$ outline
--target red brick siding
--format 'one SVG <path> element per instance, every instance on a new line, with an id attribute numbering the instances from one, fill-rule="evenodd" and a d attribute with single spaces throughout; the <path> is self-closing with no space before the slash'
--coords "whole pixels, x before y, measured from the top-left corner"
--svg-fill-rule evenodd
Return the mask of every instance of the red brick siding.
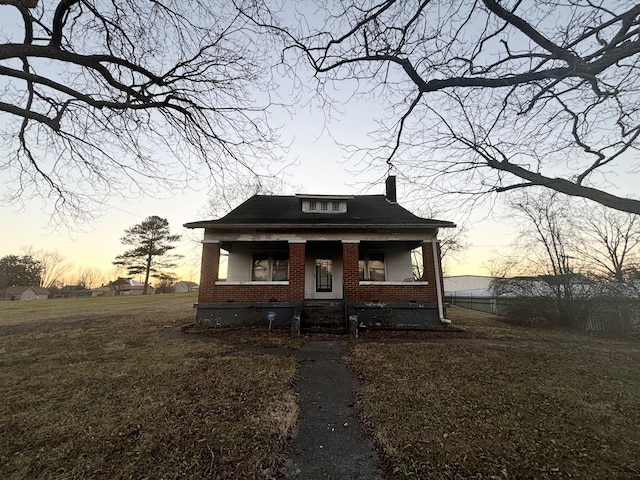
<path id="1" fill-rule="evenodd" d="M 204 243 L 203 246 L 201 266 L 200 282 L 198 298 L 198 303 L 205 303 L 214 301 L 216 285 L 215 284 L 218 278 L 220 251 L 220 245 L 217 243 Z"/>
<path id="2" fill-rule="evenodd" d="M 345 300 L 348 301 L 358 301 L 357 299 L 359 286 L 359 270 L 358 266 L 359 250 L 359 243 L 342 243 L 343 257 L 343 276 Z"/>
<path id="3" fill-rule="evenodd" d="M 241 302 L 255 302 L 282 301 L 295 301 L 290 294 L 290 285 L 253 285 L 249 284 L 241 285 L 237 284 L 233 285 L 218 284 L 215 288 L 215 294 L 209 302 L 226 302 L 230 300 Z"/>
<path id="4" fill-rule="evenodd" d="M 305 243 L 289 243 L 289 301 L 303 301 L 305 296 Z"/>
<path id="5" fill-rule="evenodd" d="M 433 259 L 433 248 L 431 242 L 424 242 L 422 248 L 423 262 L 424 264 L 423 279 L 433 286 L 433 302 L 437 300 L 435 296 L 436 275 L 434 262 Z M 444 298 L 444 288 L 441 264 L 441 260 L 440 247 L 438 242 L 437 247 L 437 254 L 440 261 L 440 269 L 438 274 L 440 278 L 441 294 Z"/>
<path id="6" fill-rule="evenodd" d="M 435 285 L 414 285 L 409 283 L 401 285 L 359 285 L 357 290 L 353 297 L 349 298 L 350 301 L 365 302 L 371 301 L 388 302 L 410 302 L 414 301 L 420 303 L 436 303 Z"/>

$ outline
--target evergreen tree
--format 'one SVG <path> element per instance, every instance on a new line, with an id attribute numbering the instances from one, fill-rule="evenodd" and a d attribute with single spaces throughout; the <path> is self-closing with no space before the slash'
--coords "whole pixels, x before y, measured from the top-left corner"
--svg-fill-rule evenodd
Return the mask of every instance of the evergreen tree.
<path id="1" fill-rule="evenodd" d="M 28 255 L 21 256 L 13 255 L 8 255 L 0 259 L 0 288 L 11 286 L 40 286 L 42 270 L 42 264 Z"/>
<path id="2" fill-rule="evenodd" d="M 150 216 L 139 224 L 125 230 L 125 236 L 121 238 L 121 243 L 134 247 L 122 254 L 117 256 L 113 264 L 126 269 L 129 275 L 145 275 L 143 294 L 147 294 L 150 276 L 159 274 L 164 270 L 176 267 L 175 261 L 182 257 L 178 255 L 169 255 L 169 252 L 175 248 L 173 244 L 180 240 L 180 235 L 171 235 L 169 228 L 169 224 L 166 219 L 156 216 Z"/>

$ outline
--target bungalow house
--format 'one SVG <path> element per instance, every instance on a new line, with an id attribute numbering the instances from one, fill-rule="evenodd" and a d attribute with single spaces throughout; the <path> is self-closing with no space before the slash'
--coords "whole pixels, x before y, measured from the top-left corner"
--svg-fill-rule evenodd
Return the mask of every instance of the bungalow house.
<path id="1" fill-rule="evenodd" d="M 196 321 L 202 325 L 247 324 L 296 325 L 312 329 L 323 323 L 334 323 L 345 328 L 405 325 L 441 325 L 449 322 L 445 318 L 439 248 L 437 237 L 438 229 L 456 227 L 452 222 L 417 217 L 399 205 L 396 200 L 395 177 L 388 177 L 385 195 L 305 195 L 283 196 L 255 195 L 222 218 L 188 223 L 184 227 L 204 229 L 202 262 Z M 411 250 L 421 248 L 424 265 L 422 279 L 413 279 Z M 228 252 L 226 279 L 219 276 L 221 251 Z"/>
<path id="2" fill-rule="evenodd" d="M 47 299 L 49 295 L 49 291 L 47 289 L 37 286 L 11 286 L 0 290 L 0 300 L 5 300 L 9 301 L 14 300 L 40 300 Z"/>

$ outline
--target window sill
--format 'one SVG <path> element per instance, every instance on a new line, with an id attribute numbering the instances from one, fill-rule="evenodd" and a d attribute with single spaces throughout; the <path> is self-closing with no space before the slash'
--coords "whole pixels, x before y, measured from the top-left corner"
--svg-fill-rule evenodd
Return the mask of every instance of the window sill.
<path id="1" fill-rule="evenodd" d="M 378 285 L 399 286 L 423 285 L 428 285 L 428 281 L 360 281 L 359 284 L 362 285 Z"/>
<path id="2" fill-rule="evenodd" d="M 216 281 L 215 284 L 218 285 L 262 285 L 271 286 L 282 285 L 286 286 L 289 285 L 289 281 L 235 281 L 237 282 L 229 281 Z"/>

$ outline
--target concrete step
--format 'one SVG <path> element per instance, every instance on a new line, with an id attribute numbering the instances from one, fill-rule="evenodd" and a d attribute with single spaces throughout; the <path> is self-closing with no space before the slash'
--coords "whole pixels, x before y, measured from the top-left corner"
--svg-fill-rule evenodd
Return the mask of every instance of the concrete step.
<path id="1" fill-rule="evenodd" d="M 313 301 L 309 302 L 305 302 L 301 314 L 301 329 L 303 333 L 319 333 L 340 334 L 347 333 L 344 305 L 341 301 Z"/>

